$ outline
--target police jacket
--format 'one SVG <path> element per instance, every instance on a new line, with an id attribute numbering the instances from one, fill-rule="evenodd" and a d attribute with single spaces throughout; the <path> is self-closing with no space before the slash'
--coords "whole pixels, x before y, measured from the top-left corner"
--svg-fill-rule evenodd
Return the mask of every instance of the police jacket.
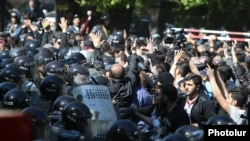
<path id="1" fill-rule="evenodd" d="M 73 25 L 70 25 L 69 27 L 68 25 L 67 32 L 71 33 L 75 33 L 80 32 L 80 28 Z"/>
<path id="2" fill-rule="evenodd" d="M 23 28 L 21 27 L 23 26 L 18 26 L 20 27 L 17 27 L 13 33 L 11 33 L 10 37 L 14 40 L 19 39 L 21 34 L 31 34 L 38 42 L 38 44 L 41 44 L 42 36 L 42 34 L 38 31 L 40 30 L 32 31 L 26 31 L 29 29 Z"/>
<path id="3" fill-rule="evenodd" d="M 194 104 L 191 110 L 190 119 L 192 124 L 193 123 L 198 123 L 200 129 L 201 128 L 202 128 L 205 123 L 206 123 L 209 118 L 215 115 L 215 107 L 214 103 L 209 97 L 202 93 L 200 93 L 197 98 L 197 99 Z M 183 97 L 182 98 L 181 103 L 180 103 L 183 107 L 184 108 L 186 102 L 187 96 Z"/>

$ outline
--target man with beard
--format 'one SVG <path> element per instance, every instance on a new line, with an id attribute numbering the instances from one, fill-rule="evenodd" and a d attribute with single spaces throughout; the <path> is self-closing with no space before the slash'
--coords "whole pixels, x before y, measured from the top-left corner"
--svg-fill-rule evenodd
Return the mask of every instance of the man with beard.
<path id="1" fill-rule="evenodd" d="M 189 125 L 190 123 L 189 117 L 188 116 L 186 112 L 181 106 L 177 105 L 178 92 L 176 88 L 171 84 L 168 84 L 164 85 L 160 85 L 157 90 L 157 94 L 158 94 L 160 100 L 159 105 L 155 112 L 156 118 L 159 119 L 160 123 L 160 127 L 158 127 L 157 132 L 159 137 L 161 138 L 171 133 L 174 133 L 176 129 L 184 125 Z M 156 120 L 154 119 L 152 118 L 152 120 Z"/>
<path id="2" fill-rule="evenodd" d="M 215 115 L 215 109 L 213 101 L 210 98 L 200 91 L 201 90 L 202 82 L 202 77 L 196 74 L 190 73 L 185 78 L 185 92 L 186 96 L 183 98 L 181 103 L 180 103 L 184 108 L 188 114 L 190 118 L 192 125 L 196 126 L 197 127 L 202 128 L 202 127 L 209 118 Z"/>
<path id="3" fill-rule="evenodd" d="M 144 137 L 146 141 L 149 135 L 151 139 L 157 139 L 162 138 L 169 134 L 174 133 L 176 129 L 184 125 L 190 125 L 190 121 L 188 115 L 184 109 L 179 105 L 177 103 L 178 93 L 177 89 L 172 85 L 174 84 L 164 84 L 162 85 L 158 85 L 153 94 L 152 93 L 153 97 L 152 101 L 153 105 L 146 108 L 147 107 L 141 108 L 136 108 L 135 111 L 134 115 L 142 120 L 147 124 L 149 125 L 149 128 L 144 131 L 143 129 L 142 131 L 143 137 Z M 150 114 L 146 113 L 150 110 Z"/>

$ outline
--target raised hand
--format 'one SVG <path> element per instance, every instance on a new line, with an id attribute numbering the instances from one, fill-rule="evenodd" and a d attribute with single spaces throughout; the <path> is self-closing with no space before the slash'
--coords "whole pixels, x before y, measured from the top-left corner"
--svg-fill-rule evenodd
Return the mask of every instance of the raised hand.
<path id="1" fill-rule="evenodd" d="M 147 40 L 147 47 L 146 48 L 148 49 L 149 53 L 153 53 L 154 51 L 153 46 L 154 48 L 155 42 L 152 37 L 149 37 Z"/>
<path id="2" fill-rule="evenodd" d="M 182 58 L 183 60 L 185 55 L 183 54 L 186 53 L 182 50 L 178 50 L 175 52 L 174 61 L 176 63 L 182 60 Z"/>
<path id="3" fill-rule="evenodd" d="M 48 30 L 49 30 L 50 26 L 50 22 L 48 20 L 44 19 L 43 19 L 41 24 L 42 24 L 43 29 Z"/>
<path id="4" fill-rule="evenodd" d="M 209 78 L 214 78 L 215 77 L 214 72 L 214 71 L 209 64 L 206 64 L 207 68 L 206 66 L 206 72 Z"/>
<path id="5" fill-rule="evenodd" d="M 91 33 L 90 32 L 89 36 L 93 43 L 95 47 L 99 48 L 104 41 L 105 40 L 101 41 L 101 33 L 99 32 L 95 33 L 97 34 Z"/>
<path id="6" fill-rule="evenodd" d="M 226 42 L 224 42 L 223 45 L 223 49 L 225 58 L 228 58 L 229 57 L 228 52 L 228 46 Z"/>
<path id="7" fill-rule="evenodd" d="M 235 50 L 237 44 L 237 40 L 234 40 L 232 43 L 232 51 L 231 49 L 232 53 L 236 51 Z"/>
<path id="8" fill-rule="evenodd" d="M 60 20 L 59 26 L 61 27 L 62 31 L 63 32 L 67 32 L 67 26 L 68 28 L 67 21 L 64 17 L 61 17 Z"/>
<path id="9" fill-rule="evenodd" d="M 248 41 L 248 46 L 245 47 L 246 52 L 247 50 L 247 54 L 249 57 L 250 53 L 250 41 Z"/>

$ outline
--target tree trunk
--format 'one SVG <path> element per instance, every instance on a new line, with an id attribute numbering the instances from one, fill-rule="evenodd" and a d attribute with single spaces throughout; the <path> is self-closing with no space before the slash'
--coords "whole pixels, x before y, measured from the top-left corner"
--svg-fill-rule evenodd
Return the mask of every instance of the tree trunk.
<path id="1" fill-rule="evenodd" d="M 155 33 L 159 33 L 159 22 L 161 22 L 160 17 L 159 19 L 160 13 L 161 8 L 160 10 L 160 8 L 161 0 L 155 0 L 155 1 L 150 7 L 147 11 L 148 16 L 149 14 L 150 28 L 149 26 L 151 33 L 152 36 Z"/>

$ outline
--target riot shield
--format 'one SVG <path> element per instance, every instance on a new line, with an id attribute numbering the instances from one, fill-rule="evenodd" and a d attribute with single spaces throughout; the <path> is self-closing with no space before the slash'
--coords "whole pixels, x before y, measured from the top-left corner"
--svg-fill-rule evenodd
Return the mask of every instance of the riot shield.
<path id="1" fill-rule="evenodd" d="M 91 120 L 88 121 L 88 125 L 86 128 L 84 135 L 87 141 L 101 141 L 106 140 L 106 134 L 110 125 L 115 121 L 117 120 L 117 118 L 114 106 L 113 106 L 111 97 L 107 86 L 99 85 L 82 85 L 74 88 L 72 92 L 74 97 L 79 101 L 80 101 L 88 106 L 93 115 Z"/>
<path id="2" fill-rule="evenodd" d="M 30 66 L 30 70 L 31 76 L 34 81 L 35 85 L 37 82 L 38 84 L 40 80 L 40 76 L 38 68 L 40 66 L 36 63 L 38 62 L 34 62 L 34 63 L 35 64 Z"/>
<path id="3" fill-rule="evenodd" d="M 107 86 L 99 85 L 82 85 L 75 87 L 72 91 L 74 97 L 79 101 L 85 104 L 89 107 L 91 111 L 95 111 L 98 112 L 98 120 L 105 121 L 112 121 L 117 120 L 116 112 L 115 111 L 109 91 L 108 87 Z"/>

